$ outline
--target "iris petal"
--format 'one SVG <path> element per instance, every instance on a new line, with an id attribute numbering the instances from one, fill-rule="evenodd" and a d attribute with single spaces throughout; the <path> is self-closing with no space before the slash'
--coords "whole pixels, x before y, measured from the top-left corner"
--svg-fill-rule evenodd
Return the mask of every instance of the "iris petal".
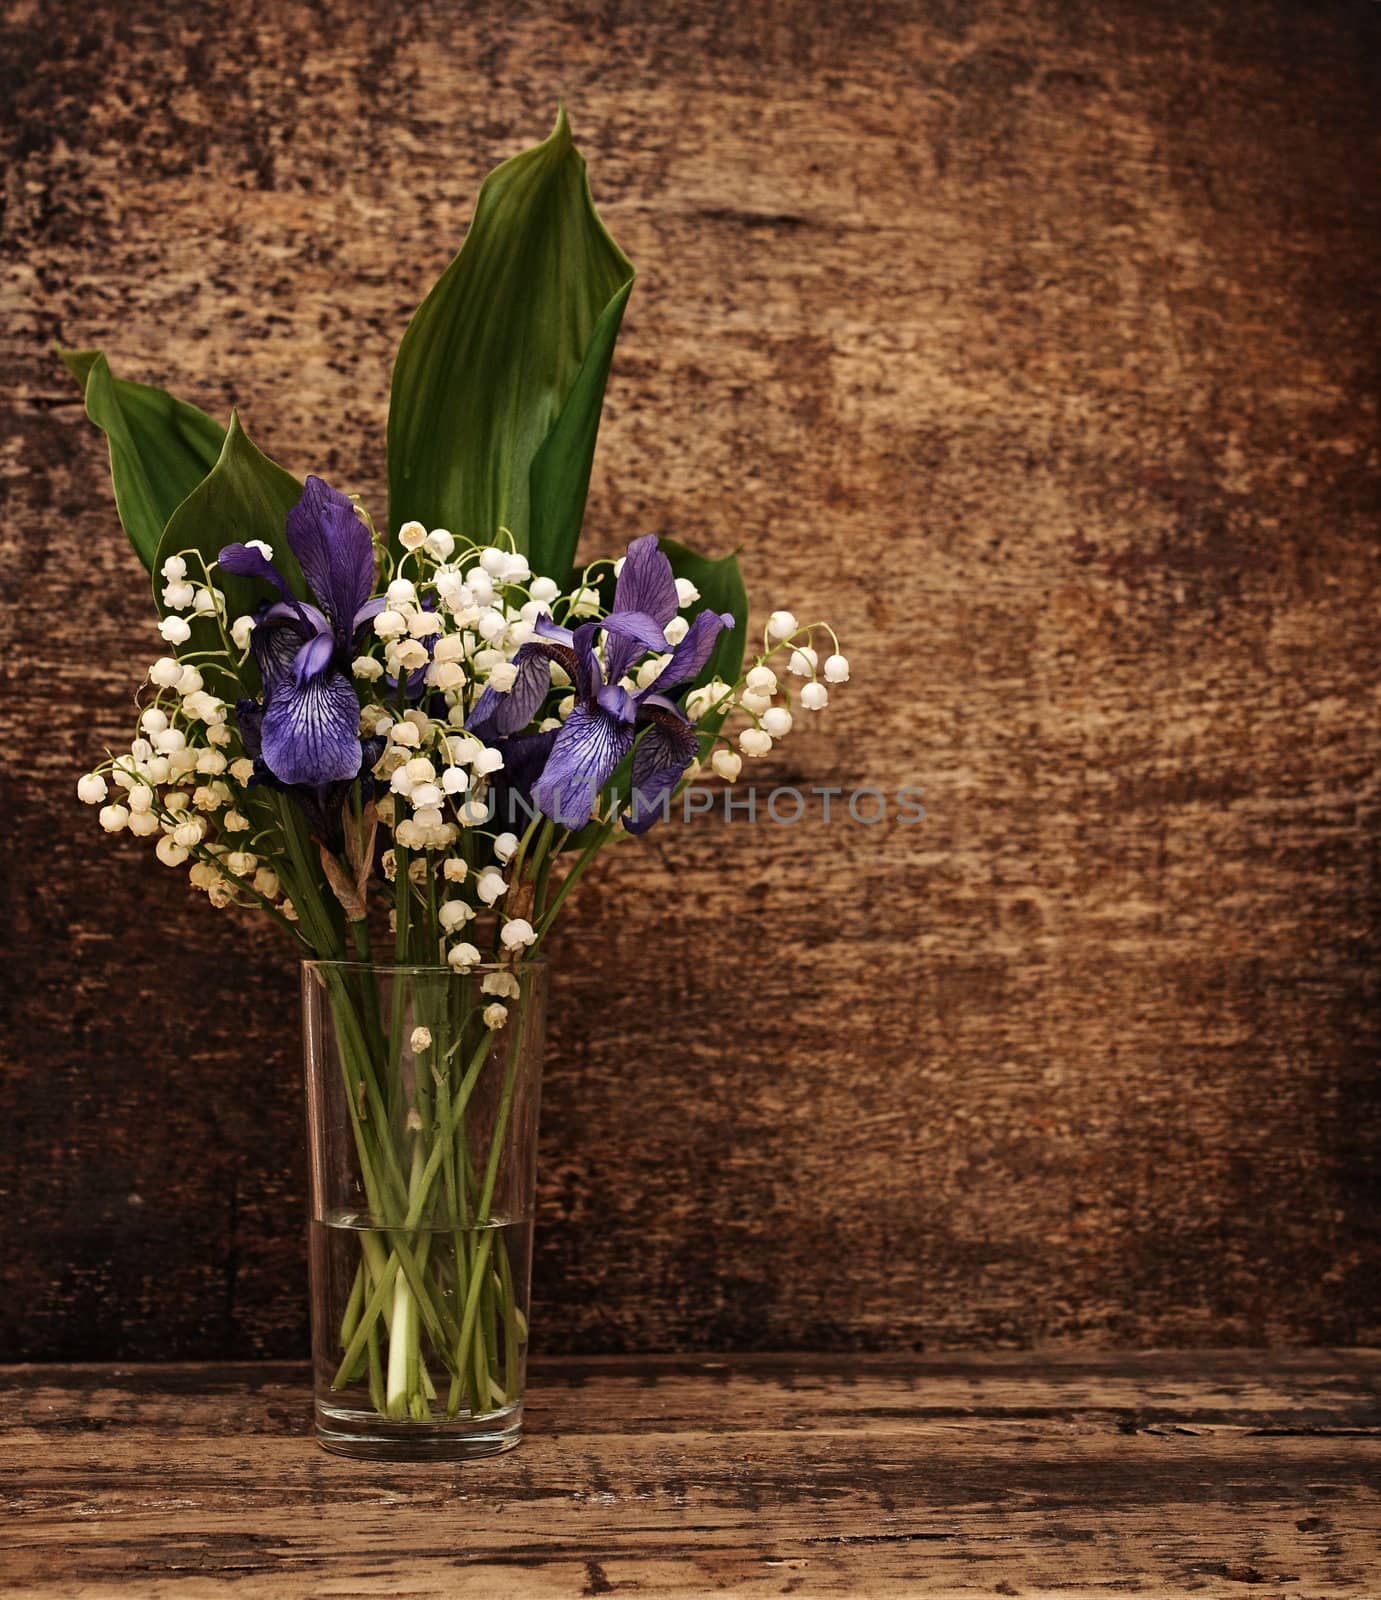
<path id="1" fill-rule="evenodd" d="M 673 703 L 659 696 L 652 696 L 642 707 L 640 717 L 648 725 L 634 751 L 632 770 L 631 810 L 623 816 L 624 827 L 631 833 L 642 834 L 661 817 L 663 801 L 671 792 L 698 751 L 698 739 L 692 724 Z"/>
<path id="2" fill-rule="evenodd" d="M 550 683 L 550 661 L 562 648 L 537 641 L 529 641 L 520 647 L 513 659 L 518 675 L 512 688 L 505 693 L 487 687 L 476 703 L 466 724 L 468 729 L 487 739 L 515 734 L 527 724 L 542 702 Z"/>
<path id="3" fill-rule="evenodd" d="M 308 475 L 302 496 L 287 516 L 287 539 L 315 596 L 333 620 L 339 649 L 349 649 L 357 615 L 370 597 L 374 582 L 375 560 L 372 535 L 355 510 L 353 503 L 318 477 Z"/>
<path id="4" fill-rule="evenodd" d="M 613 613 L 638 612 L 648 614 L 662 630 L 678 612 L 678 599 L 674 575 L 668 558 L 661 552 L 657 536 L 649 534 L 634 540 L 629 544 L 625 560 L 616 584 Z"/>
<path id="5" fill-rule="evenodd" d="M 610 715 L 596 705 L 577 704 L 557 737 L 541 777 L 532 791 L 541 813 L 573 830 L 588 823 L 600 790 L 631 747 L 635 732 L 634 723 Z"/>
<path id="6" fill-rule="evenodd" d="M 653 685 L 658 691 L 664 691 L 695 677 L 705 665 L 709 658 L 719 634 L 725 628 L 734 628 L 734 619 L 730 613 L 717 614 L 707 609 L 697 614 L 680 644 L 676 646 L 671 658 Z"/>
<path id="7" fill-rule="evenodd" d="M 234 576 L 262 580 L 272 585 L 285 597 L 289 596 L 288 587 L 277 567 L 258 549 L 244 543 L 235 543 L 220 549 L 216 565 L 224 572 Z"/>
<path id="8" fill-rule="evenodd" d="M 362 749 L 358 731 L 360 706 L 351 682 L 338 670 L 328 670 L 298 685 L 290 678 L 276 685 L 266 704 L 261 726 L 263 760 L 277 779 L 284 784 L 318 785 L 355 778 L 362 765 Z"/>

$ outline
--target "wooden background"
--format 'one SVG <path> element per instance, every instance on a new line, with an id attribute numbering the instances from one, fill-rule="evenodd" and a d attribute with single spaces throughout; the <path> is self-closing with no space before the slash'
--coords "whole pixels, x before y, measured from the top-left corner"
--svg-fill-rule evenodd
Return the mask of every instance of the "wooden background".
<path id="1" fill-rule="evenodd" d="M 49 351 L 54 340 L 105 346 L 120 373 L 165 384 L 221 416 L 233 403 L 277 458 L 383 501 L 387 377 L 408 313 L 459 243 L 484 170 L 545 133 L 564 95 L 605 217 L 641 270 L 616 363 L 586 532 L 592 552 L 653 528 L 717 550 L 741 542 L 756 603 L 836 620 L 856 671 L 830 711 L 759 767 L 761 782 L 924 787 L 925 824 L 694 825 L 618 852 L 565 929 L 546 1093 L 534 1328 L 542 1351 L 1381 1340 L 1377 1194 L 1378 821 L 1378 100 L 1381 14 L 1373 4 L 991 2 L 441 4 L 19 0 L 5 8 L 4 510 L 0 533 L 6 1059 L 0 1085 L 4 1355 L 43 1358 L 294 1355 L 305 1348 L 302 1120 L 293 971 L 271 933 L 213 912 L 133 841 L 106 842 L 72 792 L 94 751 L 127 737 L 131 688 L 157 646 L 145 585 L 112 516 L 102 445 Z"/>

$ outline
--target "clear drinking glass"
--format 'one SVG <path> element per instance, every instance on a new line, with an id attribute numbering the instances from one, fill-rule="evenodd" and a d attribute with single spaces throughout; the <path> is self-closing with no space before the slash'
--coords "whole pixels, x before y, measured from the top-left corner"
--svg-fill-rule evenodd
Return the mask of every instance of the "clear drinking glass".
<path id="1" fill-rule="evenodd" d="M 316 1433 L 323 1446 L 340 1454 L 385 1459 L 467 1459 L 510 1450 L 521 1438 L 529 1298 L 536 1146 L 547 970 L 541 960 L 471 970 L 310 961 L 303 963 L 302 987 L 311 1187 L 310 1254 Z"/>

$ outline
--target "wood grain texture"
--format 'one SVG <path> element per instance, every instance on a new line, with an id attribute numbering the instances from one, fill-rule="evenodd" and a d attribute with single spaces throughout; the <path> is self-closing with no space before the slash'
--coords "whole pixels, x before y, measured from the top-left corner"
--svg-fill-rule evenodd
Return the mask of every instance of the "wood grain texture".
<path id="1" fill-rule="evenodd" d="M 759 784 L 923 786 L 925 823 L 695 824 L 619 852 L 573 913 L 557 978 L 545 1110 L 534 1329 L 546 1351 L 1378 1340 L 1378 712 L 1377 125 L 1381 12 L 1366 2 L 1160 5 L 941 0 L 441 4 L 12 0 L 6 9 L 5 508 L 0 534 L 6 1060 L 0 1088 L 7 1277 L 0 1346 L 16 1358 L 297 1356 L 305 1349 L 302 1122 L 291 972 L 271 933 L 218 918 L 134 843 L 110 845 L 69 797 L 92 751 L 126 736 L 131 687 L 156 647 L 144 585 L 114 526 L 101 446 L 49 352 L 54 339 L 106 346 L 119 369 L 244 419 L 276 457 L 382 500 L 387 373 L 409 311 L 457 245 L 483 171 L 542 133 L 564 94 L 607 222 L 641 269 L 616 362 L 585 537 L 592 552 L 655 528 L 716 550 L 740 543 L 754 601 L 836 621 L 856 670 L 830 711 L 760 765 Z"/>
<path id="2" fill-rule="evenodd" d="M 466 1467 L 389 1467 L 328 1458 L 309 1437 L 311 1402 L 300 1366 L 10 1368 L 0 1375 L 7 1448 L 0 1459 L 0 1502 L 8 1526 L 0 1566 L 7 1594 L 88 1600 L 118 1592 L 190 1600 L 206 1594 L 349 1596 L 759 1595 L 884 1596 L 1286 1595 L 1312 1600 L 1375 1595 L 1380 1581 L 1381 1352 L 1167 1353 L 1087 1357 L 595 1359 L 541 1363 L 533 1377 L 527 1440 L 514 1455 Z"/>

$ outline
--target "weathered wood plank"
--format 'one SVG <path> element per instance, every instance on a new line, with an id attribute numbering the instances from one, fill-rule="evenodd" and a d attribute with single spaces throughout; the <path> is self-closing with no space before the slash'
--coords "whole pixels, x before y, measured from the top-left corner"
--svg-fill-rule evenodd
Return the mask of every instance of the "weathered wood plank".
<path id="1" fill-rule="evenodd" d="M 856 670 L 830 711 L 762 764 L 760 784 L 923 786 L 924 825 L 698 823 L 621 852 L 578 908 L 556 973 L 533 1327 L 545 1350 L 1381 1341 L 1381 1239 L 1375 1226 L 1381 1024 L 1377 405 L 1378 8 L 1367 0 L 1183 2 L 669 0 L 669 4 L 236 0 L 192 10 L 155 0 L 9 0 L 3 20 L 5 170 L 0 690 L 0 1004 L 0 1196 L 10 1216 L 0 1348 L 14 1357 L 300 1356 L 305 1350 L 302 1123 L 291 974 L 270 935 L 218 918 L 130 842 L 113 847 L 68 797 L 89 752 L 128 734 L 130 687 L 155 650 L 146 588 L 114 527 L 102 448 L 50 351 L 53 340 L 107 345 L 122 372 L 167 384 L 220 414 L 238 403 L 253 434 L 295 470 L 319 469 L 381 505 L 388 366 L 409 311 L 459 241 L 483 170 L 543 131 L 564 92 L 607 220 L 642 269 L 615 368 L 587 530 L 591 551 L 655 527 L 721 549 L 741 543 L 756 603 L 837 620 Z"/>
<path id="2" fill-rule="evenodd" d="M 1381 1580 L 1381 1438 L 1377 1410 L 1378 1353 L 1234 1361 L 1230 1355 L 1076 1362 L 999 1361 L 954 1362 L 731 1361 L 715 1369 L 680 1362 L 547 1364 L 536 1376 L 530 1437 L 515 1455 L 471 1468 L 390 1468 L 329 1458 L 302 1433 L 307 1393 L 293 1368 L 179 1368 L 157 1373 L 55 1369 L 6 1372 L 0 1394 L 10 1426 L 0 1469 L 0 1505 L 7 1529 L 0 1565 L 7 1593 L 81 1597 L 130 1592 L 190 1600 L 232 1583 L 244 1595 L 648 1595 L 1090 1595 L 1116 1591 L 1215 1596 L 1252 1592 L 1312 1597 L 1371 1596 Z M 89 1407 L 92 1429 L 62 1428 Z"/>

